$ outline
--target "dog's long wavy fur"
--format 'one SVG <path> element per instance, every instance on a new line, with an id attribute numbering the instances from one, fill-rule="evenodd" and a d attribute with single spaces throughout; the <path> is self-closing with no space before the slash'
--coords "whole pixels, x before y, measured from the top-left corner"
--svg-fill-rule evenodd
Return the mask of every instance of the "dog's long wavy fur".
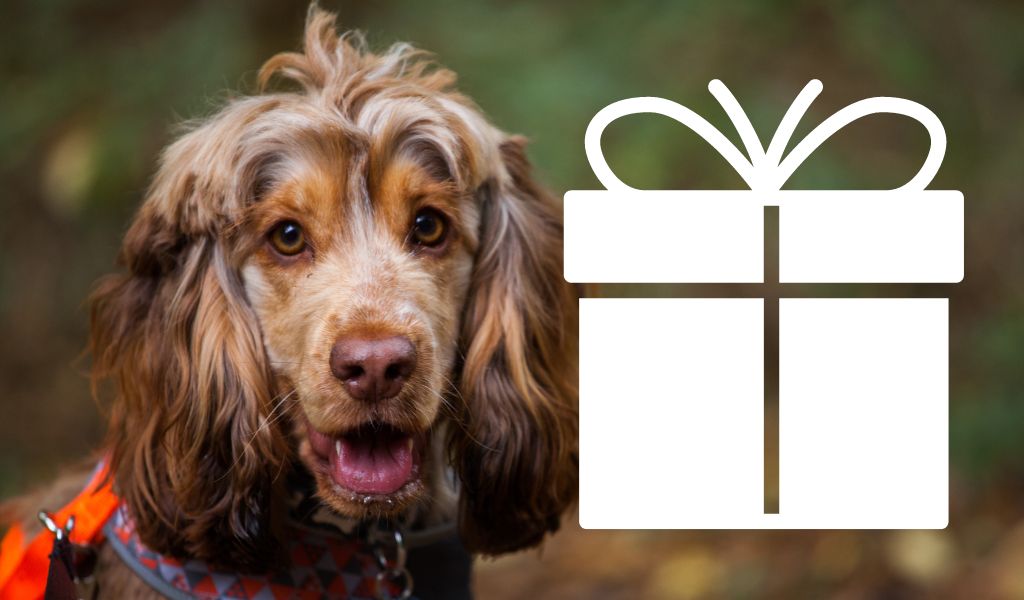
<path id="1" fill-rule="evenodd" d="M 424 174 L 444 181 L 442 188 L 475 227 L 463 232 L 467 278 L 451 295 L 425 294 L 432 301 L 460 303 L 446 308 L 458 321 L 439 325 L 455 329 L 443 350 L 454 358 L 438 375 L 447 383 L 426 391 L 445 398 L 431 428 L 461 483 L 457 509 L 460 532 L 469 550 L 490 555 L 533 546 L 555 528 L 577 491 L 576 376 L 576 293 L 562 278 L 561 227 L 557 204 L 532 178 L 522 139 L 502 133 L 487 122 L 476 106 L 453 89 L 455 74 L 433 65 L 421 52 L 401 43 L 378 55 L 368 51 L 358 34 L 337 35 L 334 16 L 313 6 L 307 20 L 303 51 L 277 54 L 259 72 L 261 91 L 275 79 L 285 90 L 233 99 L 212 117 L 193 123 L 164 153 L 153 182 L 124 239 L 118 261 L 123 270 L 102 280 L 90 300 L 94 393 L 112 392 L 107 441 L 115 489 L 127 504 L 143 541 L 158 552 L 205 560 L 243 570 L 263 570 L 278 556 L 287 471 L 299 465 L 297 413 L 306 400 L 295 377 L 269 356 L 276 302 L 249 297 L 267 292 L 245 279 L 266 235 L 254 225 L 298 156 L 314 155 L 346 171 L 344 189 L 365 196 L 380 185 L 389 159 L 408 156 Z M 398 278 L 396 286 L 416 292 L 426 283 Z"/>

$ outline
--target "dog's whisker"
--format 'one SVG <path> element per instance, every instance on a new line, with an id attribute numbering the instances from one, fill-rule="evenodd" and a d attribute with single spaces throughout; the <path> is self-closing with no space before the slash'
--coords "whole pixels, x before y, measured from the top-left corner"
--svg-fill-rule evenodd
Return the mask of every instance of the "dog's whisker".
<path id="1" fill-rule="evenodd" d="M 451 379 L 446 376 L 442 374 L 441 376 L 448 385 L 451 390 L 456 394 L 461 401 L 465 401 L 458 387 Z"/>
<path id="2" fill-rule="evenodd" d="M 287 414 L 287 411 L 282 411 L 275 416 L 274 414 L 279 408 L 283 407 L 285 402 L 297 392 L 294 390 L 280 399 L 268 415 L 267 419 L 263 423 L 260 428 L 268 427 L 279 420 Z M 260 432 L 258 428 L 257 433 Z"/>
<path id="3" fill-rule="evenodd" d="M 298 391 L 294 389 L 289 392 L 280 395 L 272 401 L 273 405 L 271 410 L 266 417 L 262 419 L 260 424 L 243 446 L 243 451 L 236 455 L 232 467 L 217 479 L 219 481 L 228 475 L 238 464 L 241 459 L 242 455 L 252 447 L 252 443 L 261 432 L 267 429 L 287 414 L 287 411 L 281 411 L 276 417 L 275 414 L 285 403 L 289 399 Z"/>
<path id="4" fill-rule="evenodd" d="M 457 415 L 456 408 L 451 402 L 444 392 L 439 392 L 435 390 L 431 390 L 433 394 L 437 396 L 444 407 L 448 409 L 450 420 L 475 444 L 482 448 L 491 452 L 497 452 L 498 450 L 485 444 L 476 438 L 465 423 Z M 442 375 L 442 377 L 447 383 L 450 389 L 459 397 L 460 401 L 464 401 L 460 391 L 456 385 L 446 376 Z"/>

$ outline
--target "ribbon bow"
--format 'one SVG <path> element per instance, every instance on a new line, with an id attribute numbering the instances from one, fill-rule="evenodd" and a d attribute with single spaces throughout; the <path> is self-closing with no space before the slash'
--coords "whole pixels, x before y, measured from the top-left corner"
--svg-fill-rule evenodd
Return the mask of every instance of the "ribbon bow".
<path id="1" fill-rule="evenodd" d="M 738 132 L 748 153 L 746 157 L 719 131 L 706 120 L 688 108 L 666 99 L 655 97 L 636 97 L 615 102 L 605 107 L 592 118 L 585 135 L 585 148 L 588 159 L 599 181 L 610 191 L 637 190 L 623 182 L 612 172 L 601 150 L 600 138 L 607 125 L 620 117 L 633 114 L 652 113 L 669 117 L 687 126 L 703 138 L 723 156 L 754 192 L 778 191 L 803 161 L 826 140 L 840 129 L 862 117 L 883 112 L 908 116 L 924 125 L 930 137 L 929 151 L 922 167 L 912 179 L 898 189 L 910 191 L 923 190 L 935 176 L 944 157 L 946 146 L 945 132 L 937 116 L 921 104 L 901 98 L 877 97 L 861 100 L 845 107 L 818 125 L 783 158 L 783 154 L 799 121 L 824 87 L 819 80 L 811 80 L 798 95 L 785 114 L 766 152 L 750 121 L 732 94 L 719 79 L 709 82 L 708 89 L 722 106 Z"/>

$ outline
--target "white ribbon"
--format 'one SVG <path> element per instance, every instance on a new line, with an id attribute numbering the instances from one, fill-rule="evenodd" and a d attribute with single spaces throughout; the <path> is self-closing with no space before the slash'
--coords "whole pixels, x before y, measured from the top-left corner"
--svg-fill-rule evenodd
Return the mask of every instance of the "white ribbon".
<path id="1" fill-rule="evenodd" d="M 783 118 L 766 152 L 751 123 L 735 98 L 722 82 L 716 79 L 709 82 L 708 89 L 722 106 L 738 132 L 747 152 L 746 157 L 719 131 L 706 120 L 688 108 L 677 103 L 658 97 L 637 97 L 614 102 L 601 110 L 592 118 L 585 135 L 585 148 L 588 159 L 598 179 L 608 191 L 637 191 L 623 182 L 612 172 L 601 150 L 600 142 L 603 131 L 614 120 L 630 114 L 654 113 L 669 117 L 689 127 L 720 153 L 753 191 L 764 192 L 778 191 L 802 162 L 828 138 L 853 121 L 872 114 L 889 113 L 910 117 L 924 125 L 930 137 L 930 147 L 923 165 L 912 179 L 897 189 L 909 191 L 925 189 L 937 173 L 945 153 L 946 137 L 941 122 L 932 111 L 920 104 L 906 99 L 890 97 L 876 97 L 862 100 L 847 106 L 829 117 L 815 128 L 783 159 L 782 155 L 799 121 L 824 87 L 819 80 L 811 80 L 795 99 Z"/>

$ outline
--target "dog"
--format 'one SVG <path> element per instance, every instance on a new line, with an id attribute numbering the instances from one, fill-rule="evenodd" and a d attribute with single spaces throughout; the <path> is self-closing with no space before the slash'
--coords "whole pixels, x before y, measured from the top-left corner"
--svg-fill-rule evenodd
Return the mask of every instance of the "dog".
<path id="1" fill-rule="evenodd" d="M 497 555 L 538 545 L 575 501 L 577 490 L 577 291 L 562 278 L 562 230 L 558 204 L 533 178 L 522 138 L 501 132 L 454 86 L 455 76 L 406 43 L 374 54 L 357 33 L 337 34 L 335 16 L 314 6 L 307 19 L 303 50 L 275 55 L 260 69 L 258 94 L 230 100 L 217 114 L 195 123 L 163 152 L 157 173 L 124 238 L 118 260 L 123 270 L 100 281 L 90 300 L 93 393 L 112 391 L 105 454 L 114 487 L 145 546 L 170 557 L 200 560 L 244 572 L 264 572 L 282 560 L 281 520 L 286 518 L 292 473 L 307 477 L 317 506 L 344 520 L 386 520 L 410 526 L 456 520 L 463 546 L 472 554 Z M 96 577 L 101 596 L 142 595 L 149 589 L 102 547 Z M 51 504 L 77 486 L 64 482 L 48 494 Z M 265 91 L 273 79 L 283 91 Z"/>

